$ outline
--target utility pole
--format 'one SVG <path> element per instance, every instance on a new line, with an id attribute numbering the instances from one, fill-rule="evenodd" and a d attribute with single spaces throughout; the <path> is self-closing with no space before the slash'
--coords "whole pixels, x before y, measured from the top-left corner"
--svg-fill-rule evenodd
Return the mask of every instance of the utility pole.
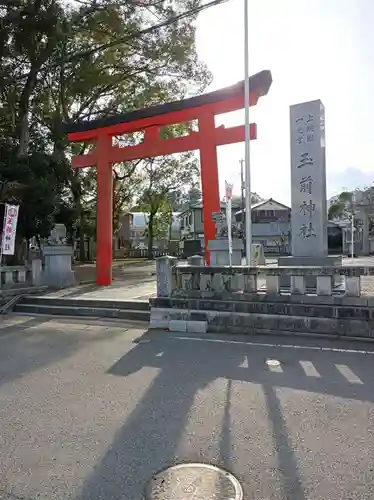
<path id="1" fill-rule="evenodd" d="M 352 202 L 351 217 L 351 253 L 352 263 L 354 263 L 354 233 L 355 229 L 354 225 L 355 219 L 355 202 L 356 194 L 353 190 L 352 197 L 352 199 L 351 204 Z"/>

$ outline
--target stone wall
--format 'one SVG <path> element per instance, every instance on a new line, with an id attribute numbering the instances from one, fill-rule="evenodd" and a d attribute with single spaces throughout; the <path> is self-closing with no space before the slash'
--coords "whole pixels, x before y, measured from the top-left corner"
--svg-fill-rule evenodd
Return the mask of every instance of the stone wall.
<path id="1" fill-rule="evenodd" d="M 161 328 L 173 331 L 196 333 L 214 332 L 256 334 L 260 333 L 283 334 L 319 334 L 349 337 L 374 338 L 374 297 L 361 294 L 361 276 L 374 276 L 374 268 L 366 267 L 297 268 L 265 267 L 248 268 L 241 266 L 232 267 L 176 266 L 174 260 L 165 259 L 157 265 L 159 269 L 167 267 L 167 279 L 163 273 L 162 292 L 157 298 L 151 300 L 151 328 Z M 317 289 L 309 289 L 305 286 L 306 278 L 311 275 L 316 276 Z M 291 285 L 288 289 L 280 287 L 281 276 L 290 276 Z M 170 285 L 166 286 L 165 278 Z"/>

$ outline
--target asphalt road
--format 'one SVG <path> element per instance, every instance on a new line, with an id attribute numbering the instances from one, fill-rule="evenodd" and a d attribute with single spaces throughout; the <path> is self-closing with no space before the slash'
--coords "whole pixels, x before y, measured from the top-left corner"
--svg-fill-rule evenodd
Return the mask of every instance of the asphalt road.
<path id="1" fill-rule="evenodd" d="M 93 320 L 33 318 L 14 316 L 0 322 L 0 499 L 12 500 L 59 499 L 90 500 L 141 499 L 145 482 L 158 470 L 170 464 L 185 461 L 202 461 L 226 467 L 239 478 L 247 500 L 335 500 L 372 499 L 374 495 L 374 344 L 263 337 L 216 336 L 177 338 L 164 332 L 147 334 L 140 328 Z M 267 359 L 279 360 L 280 364 L 268 365 Z M 146 342 L 133 342 L 140 337 Z"/>

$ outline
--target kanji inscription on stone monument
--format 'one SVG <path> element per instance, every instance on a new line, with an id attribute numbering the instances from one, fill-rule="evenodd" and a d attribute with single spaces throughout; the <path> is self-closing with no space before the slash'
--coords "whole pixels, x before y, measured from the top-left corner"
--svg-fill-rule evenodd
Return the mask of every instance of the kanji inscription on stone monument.
<path id="1" fill-rule="evenodd" d="M 325 147 L 324 112 L 324 107 L 320 100 L 295 105 L 290 107 L 291 141 L 291 188 L 292 210 L 292 255 L 296 257 L 327 256 L 327 219 L 326 196 Z M 313 239 L 313 245 L 310 244 Z"/>

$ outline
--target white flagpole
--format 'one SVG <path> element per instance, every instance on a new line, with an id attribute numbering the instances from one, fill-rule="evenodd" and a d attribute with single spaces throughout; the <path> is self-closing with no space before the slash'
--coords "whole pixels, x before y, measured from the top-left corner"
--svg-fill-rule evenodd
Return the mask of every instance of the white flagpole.
<path id="1" fill-rule="evenodd" d="M 246 248 L 246 262 L 247 266 L 251 266 L 252 227 L 251 220 L 251 190 L 250 167 L 250 133 L 249 110 L 249 39 L 248 0 L 244 0 L 244 93 L 245 125 L 245 226 Z"/>
<path id="2" fill-rule="evenodd" d="M 226 217 L 228 233 L 229 255 L 229 265 L 231 268 L 232 264 L 232 212 L 231 214 L 232 208 L 232 200 L 231 202 L 232 194 L 232 186 L 228 184 L 226 180 L 225 182 L 226 196 Z"/>

